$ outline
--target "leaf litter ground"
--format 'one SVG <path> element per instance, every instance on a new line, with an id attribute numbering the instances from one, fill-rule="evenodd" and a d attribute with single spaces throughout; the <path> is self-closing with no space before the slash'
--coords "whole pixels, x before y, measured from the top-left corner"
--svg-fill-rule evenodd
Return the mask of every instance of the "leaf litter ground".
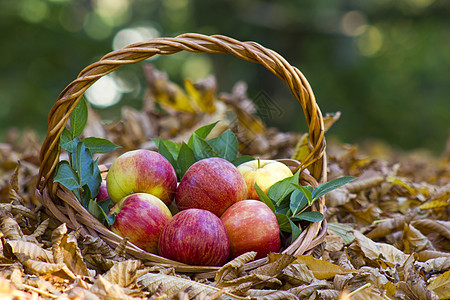
<path id="1" fill-rule="evenodd" d="M 242 265 L 253 260 L 256 253 L 247 253 L 229 262 L 218 271 L 200 276 L 178 274 L 171 268 L 146 264 L 126 256 L 124 245 L 126 240 L 114 250 L 100 239 L 90 235 L 82 235 L 77 231 L 69 231 L 64 224 L 57 224 L 47 215 L 34 194 L 39 166 L 38 155 L 41 141 L 33 130 L 20 132 L 11 128 L 0 151 L 0 299 L 274 299 L 450 299 L 450 139 L 445 152 L 439 156 L 434 156 L 425 151 L 406 152 L 397 151 L 381 143 L 346 145 L 333 140 L 328 140 L 328 180 L 345 176 L 356 176 L 358 179 L 326 195 L 328 232 L 325 242 L 316 248 L 312 254 L 295 256 L 276 254 L 269 255 L 267 264 L 253 270 L 245 270 Z M 158 137 L 176 142 L 185 141 L 196 128 L 220 120 L 211 136 L 216 136 L 230 128 L 238 135 L 240 153 L 266 158 L 303 158 L 310 152 L 306 134 L 282 132 L 274 128 L 267 128 L 258 113 L 258 109 L 247 96 L 245 83 L 237 83 L 231 93 L 218 94 L 214 77 L 195 83 L 186 80 L 184 89 L 169 81 L 165 74 L 151 67 L 145 66 L 149 91 L 141 109 L 123 108 L 119 120 L 102 120 L 96 111 L 90 110 L 89 120 L 83 135 L 106 138 L 123 147 L 111 153 L 98 156 L 99 164 L 108 164 L 122 152 L 138 148 L 157 149 L 153 138 Z M 341 115 L 337 113 L 325 116 L 325 123 L 328 129 Z"/>

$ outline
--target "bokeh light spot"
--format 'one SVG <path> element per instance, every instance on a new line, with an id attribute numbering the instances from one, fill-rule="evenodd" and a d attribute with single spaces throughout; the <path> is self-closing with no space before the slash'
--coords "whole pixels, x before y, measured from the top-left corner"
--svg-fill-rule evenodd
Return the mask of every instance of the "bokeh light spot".
<path id="1" fill-rule="evenodd" d="M 121 29 L 114 37 L 113 42 L 113 49 L 116 50 L 120 49 L 130 44 L 145 41 L 159 36 L 159 32 L 153 27 L 149 26 L 142 26 L 138 27 Z"/>
<path id="2" fill-rule="evenodd" d="M 190 56 L 185 62 L 182 67 L 182 77 L 191 79 L 195 81 L 202 79 L 206 77 L 211 73 L 212 69 L 212 64 L 210 59 L 208 56 L 200 55 L 196 55 L 194 56 Z"/>
<path id="3" fill-rule="evenodd" d="M 131 16 L 130 4 L 128 0 L 97 0 L 95 3 L 95 11 L 102 20 L 106 23 L 111 26 L 117 26 L 122 24 L 129 20 Z"/>
<path id="4" fill-rule="evenodd" d="M 117 103 L 121 100 L 122 94 L 119 89 L 118 85 L 115 80 L 111 75 L 105 75 L 96 82 L 88 89 L 86 90 L 85 95 L 86 99 L 92 104 L 100 108 L 104 108 L 113 105 Z"/>
<path id="5" fill-rule="evenodd" d="M 383 39 L 382 34 L 378 28 L 374 26 L 366 25 L 362 27 L 363 33 L 358 37 L 357 42 L 357 46 L 360 53 L 365 56 L 372 56 L 376 54 L 381 48 L 383 44 Z"/>
<path id="6" fill-rule="evenodd" d="M 365 15 L 358 11 L 350 11 L 343 16 L 340 23 L 340 27 L 343 34 L 350 36 L 356 36 L 362 33 L 362 29 L 364 25 L 367 25 L 367 19 Z"/>
<path id="7" fill-rule="evenodd" d="M 19 13 L 22 18 L 23 19 L 28 22 L 33 23 L 38 23 L 42 21 L 47 17 L 49 10 L 47 3 L 40 0 L 26 0 L 22 1 L 19 7 Z"/>

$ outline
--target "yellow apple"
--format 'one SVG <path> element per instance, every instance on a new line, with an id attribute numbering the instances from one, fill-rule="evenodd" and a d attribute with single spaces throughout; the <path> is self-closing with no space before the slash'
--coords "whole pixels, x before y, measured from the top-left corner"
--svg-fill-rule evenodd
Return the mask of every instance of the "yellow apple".
<path id="1" fill-rule="evenodd" d="M 260 200 L 254 188 L 255 182 L 266 194 L 270 186 L 279 181 L 285 178 L 289 177 L 293 175 L 292 171 L 284 164 L 280 162 L 273 160 L 261 160 L 253 160 L 242 164 L 237 167 L 240 172 L 243 176 L 247 186 L 248 190 L 248 199 L 253 199 Z"/>

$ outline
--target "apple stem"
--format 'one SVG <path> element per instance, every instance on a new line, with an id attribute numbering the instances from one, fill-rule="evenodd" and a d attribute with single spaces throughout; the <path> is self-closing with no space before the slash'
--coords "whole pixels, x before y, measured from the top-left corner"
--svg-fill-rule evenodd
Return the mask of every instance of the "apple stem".
<path id="1" fill-rule="evenodd" d="M 257 167 L 258 169 L 261 168 L 260 163 L 260 158 L 258 157 L 257 159 L 258 163 Z"/>

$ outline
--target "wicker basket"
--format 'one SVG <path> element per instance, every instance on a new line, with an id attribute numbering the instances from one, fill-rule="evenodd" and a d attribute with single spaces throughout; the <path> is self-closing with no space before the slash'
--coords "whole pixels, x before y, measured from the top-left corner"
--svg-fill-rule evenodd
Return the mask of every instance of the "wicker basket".
<path id="1" fill-rule="evenodd" d="M 314 187 L 321 183 L 326 181 L 326 165 L 324 127 L 322 115 L 310 86 L 303 74 L 296 68 L 292 66 L 282 57 L 273 51 L 253 42 L 241 42 L 231 38 L 219 35 L 209 36 L 189 33 L 172 38 L 159 38 L 127 46 L 122 49 L 109 53 L 99 60 L 82 70 L 78 77 L 63 90 L 49 113 L 47 135 L 43 143 L 40 154 L 40 162 L 39 180 L 36 192 L 37 197 L 50 215 L 73 230 L 79 229 L 83 232 L 101 238 L 114 248 L 124 239 L 108 229 L 86 210 L 71 192 L 58 183 L 53 183 L 53 178 L 60 156 L 59 139 L 74 108 L 86 90 L 101 77 L 126 64 L 133 64 L 151 57 L 157 54 L 164 55 L 172 54 L 182 51 L 212 53 L 229 53 L 244 60 L 261 64 L 285 82 L 302 107 L 309 130 L 309 139 L 312 146 L 310 155 L 300 164 L 291 160 L 281 160 L 294 168 L 303 170 L 308 168 L 309 172 L 301 172 L 301 183 L 310 185 Z M 321 222 L 311 223 L 289 247 L 282 252 L 296 255 L 309 253 L 325 239 L 327 225 L 325 219 Z M 177 272 L 188 273 L 202 273 L 215 271 L 219 267 L 200 266 L 191 266 L 167 259 L 147 252 L 129 242 L 126 247 L 127 255 L 142 260 L 148 264 L 153 264 L 173 266 Z M 246 264 L 244 269 L 252 269 L 262 265 L 266 262 L 268 258 L 263 258 Z M 313 205 L 312 209 L 325 213 L 324 199 L 320 199 Z"/>

